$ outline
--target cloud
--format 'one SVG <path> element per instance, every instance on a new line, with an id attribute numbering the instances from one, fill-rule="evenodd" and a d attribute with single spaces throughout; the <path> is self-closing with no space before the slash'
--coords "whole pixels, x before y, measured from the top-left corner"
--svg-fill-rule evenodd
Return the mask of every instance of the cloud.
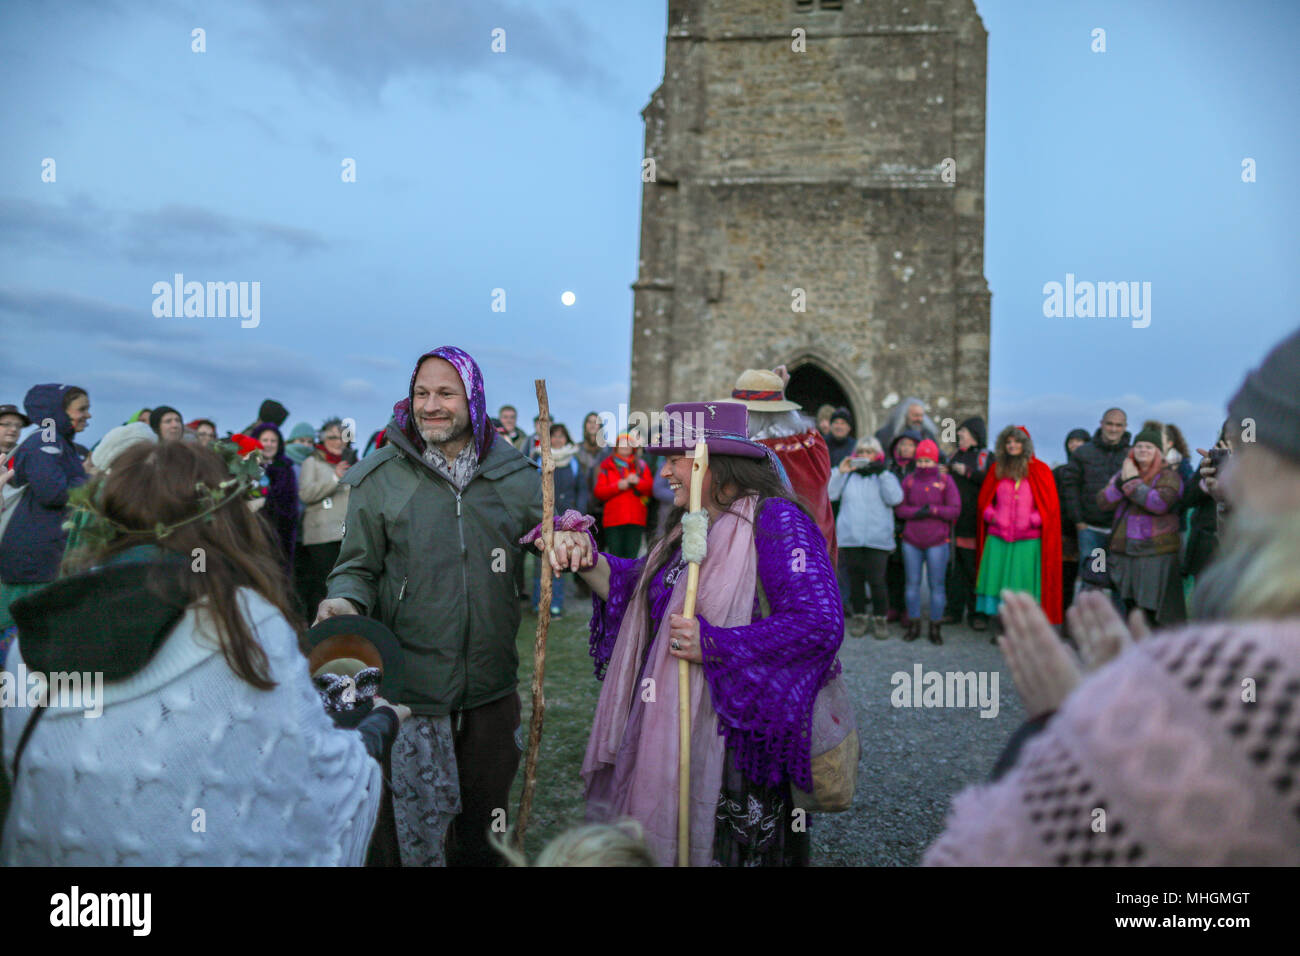
<path id="1" fill-rule="evenodd" d="M 70 341 L 92 335 L 134 336 L 151 333 L 151 327 L 157 323 L 151 312 L 152 297 L 142 294 L 140 307 L 132 308 L 74 294 L 45 290 L 41 291 L 0 288 L 0 315 L 25 323 L 38 323 L 40 327 L 51 327 Z M 171 338 L 192 342 L 201 336 L 195 327 L 178 324 L 167 332 Z"/>
<path id="2" fill-rule="evenodd" d="M 394 358 L 359 355 L 353 358 L 354 361 L 382 371 L 398 371 L 408 367 Z"/>
<path id="3" fill-rule="evenodd" d="M 208 262 L 259 256 L 269 248 L 281 248 L 297 256 L 322 250 L 329 245 L 319 234 L 300 228 L 233 217 L 195 206 L 169 204 L 152 213 L 134 213 L 127 216 L 123 236 L 126 256 L 136 262 L 178 261 L 193 256 L 202 256 Z"/>
<path id="4" fill-rule="evenodd" d="M 282 66 L 313 87 L 324 79 L 343 92 L 375 103 L 388 83 L 412 77 L 433 77 L 444 87 L 464 89 L 474 76 L 499 76 L 523 84 L 533 81 L 533 71 L 540 71 L 568 84 L 599 92 L 617 81 L 586 52 L 598 47 L 597 40 L 573 12 L 548 2 L 545 13 L 503 0 L 477 0 L 471 3 L 415 3 L 398 0 L 370 0 L 365 4 L 306 0 L 260 0 L 259 5 L 271 28 L 257 31 L 264 59 Z M 505 53 L 492 53 L 493 29 L 505 30 Z M 518 73 L 517 66 L 529 68 L 529 75 Z"/>
<path id="5" fill-rule="evenodd" d="M 114 254 L 138 264 L 156 265 L 198 259 L 210 264 L 239 260 L 259 259 L 272 252 L 283 251 L 300 257 L 330 248 L 330 241 L 315 231 L 285 224 L 235 217 L 194 205 L 166 204 L 151 212 L 130 212 L 105 210 L 83 193 L 59 203 L 0 197 L 0 246 L 8 245 L 27 253 L 34 251 L 63 253 L 76 256 Z"/>
<path id="6" fill-rule="evenodd" d="M 342 381 L 339 386 L 339 392 L 344 398 L 353 399 L 362 399 L 369 398 L 379 393 L 373 384 L 363 379 L 355 378 L 350 378 Z"/>

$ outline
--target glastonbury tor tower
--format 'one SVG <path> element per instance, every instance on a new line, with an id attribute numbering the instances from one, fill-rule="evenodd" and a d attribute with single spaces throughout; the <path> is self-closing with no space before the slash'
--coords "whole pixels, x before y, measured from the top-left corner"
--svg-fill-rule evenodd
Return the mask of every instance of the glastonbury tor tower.
<path id="1" fill-rule="evenodd" d="M 927 401 L 936 420 L 987 414 L 990 295 L 983 269 L 986 32 L 971 0 L 669 0 L 664 79 L 646 107 L 639 270 L 634 289 L 631 408 L 649 412 L 671 402 L 725 397 L 742 369 L 786 364 L 793 373 L 788 395 L 811 413 L 823 403 L 848 405 L 860 436 L 877 427 L 899 397 L 914 394 Z"/>

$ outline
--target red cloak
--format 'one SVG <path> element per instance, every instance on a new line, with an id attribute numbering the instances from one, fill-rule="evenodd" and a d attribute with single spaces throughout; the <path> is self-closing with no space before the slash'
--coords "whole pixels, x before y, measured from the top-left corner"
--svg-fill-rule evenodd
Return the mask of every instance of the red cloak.
<path id="1" fill-rule="evenodd" d="M 1062 624 L 1062 547 L 1059 505 L 1056 486 L 1051 469 L 1039 459 L 1035 457 L 1030 460 L 1027 478 L 1035 506 L 1041 517 L 1041 558 L 1040 601 L 1042 609 L 1051 623 L 1057 625 Z M 977 560 L 981 560 L 986 532 L 983 515 L 986 508 L 992 504 L 999 478 L 997 464 L 994 460 L 979 493 L 977 507 Z"/>
<path id="2" fill-rule="evenodd" d="M 785 438 L 758 439 L 774 451 L 785 469 L 792 488 L 807 504 L 826 541 L 833 569 L 837 561 L 837 548 L 835 520 L 828 493 L 831 470 L 828 447 L 820 434 L 815 428 L 801 434 Z"/>

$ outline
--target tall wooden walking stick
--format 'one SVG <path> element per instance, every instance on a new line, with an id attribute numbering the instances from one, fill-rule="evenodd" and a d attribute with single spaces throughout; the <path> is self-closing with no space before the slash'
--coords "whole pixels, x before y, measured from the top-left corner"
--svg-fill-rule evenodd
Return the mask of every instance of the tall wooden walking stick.
<path id="1" fill-rule="evenodd" d="M 687 585 L 682 614 L 688 620 L 694 618 L 699 579 L 700 564 L 705 557 L 708 516 L 702 508 L 702 488 L 704 472 L 708 469 L 708 449 L 705 440 L 696 443 L 692 467 L 689 499 L 690 513 L 683 516 L 682 552 L 688 563 Z M 689 661 L 679 658 L 678 666 L 679 734 L 678 866 L 689 866 L 691 723 Z"/>
<path id="2" fill-rule="evenodd" d="M 543 686 L 546 649 L 553 589 L 553 574 L 548 562 L 554 535 L 554 464 L 549 436 L 550 430 L 549 406 L 545 380 L 535 380 L 539 412 L 538 433 L 542 455 L 542 482 L 543 498 L 542 537 L 546 549 L 537 558 L 543 563 L 540 572 L 540 595 L 538 605 L 538 618 L 534 649 L 534 666 L 531 685 L 532 705 L 528 750 L 525 762 L 524 784 L 520 799 L 515 834 L 515 846 L 522 851 L 536 784 L 536 769 L 545 709 Z"/>

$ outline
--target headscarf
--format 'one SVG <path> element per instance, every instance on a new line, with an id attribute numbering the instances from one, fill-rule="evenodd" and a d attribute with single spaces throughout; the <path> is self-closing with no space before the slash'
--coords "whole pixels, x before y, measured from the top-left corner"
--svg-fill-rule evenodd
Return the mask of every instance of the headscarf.
<path id="1" fill-rule="evenodd" d="M 485 395 L 481 369 L 469 354 L 454 346 L 443 346 L 425 353 L 418 359 L 411 376 L 407 397 L 394 404 L 394 416 L 397 426 L 416 449 L 422 453 L 427 446 L 420 433 L 412 412 L 414 384 L 421 365 L 430 358 L 440 358 L 452 364 L 459 374 L 467 396 L 475 448 L 479 461 L 484 461 L 498 435 L 490 424 L 486 409 Z"/>

